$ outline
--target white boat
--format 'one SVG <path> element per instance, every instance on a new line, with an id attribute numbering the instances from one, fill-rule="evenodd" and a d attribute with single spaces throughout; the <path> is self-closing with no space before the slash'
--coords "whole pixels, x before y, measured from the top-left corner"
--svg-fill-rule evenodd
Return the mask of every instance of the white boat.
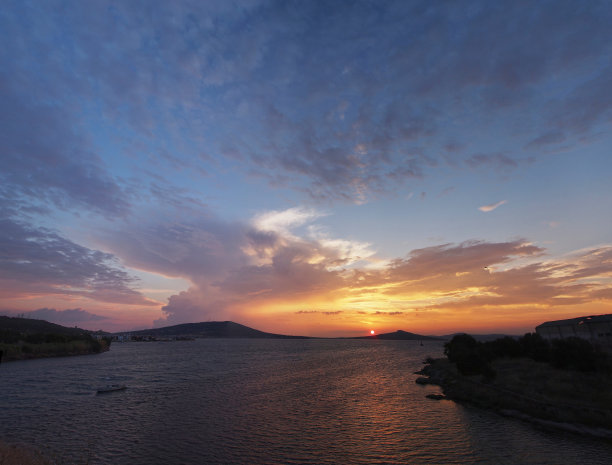
<path id="1" fill-rule="evenodd" d="M 111 384 L 97 389 L 97 393 L 99 394 L 117 391 L 124 390 L 128 387 L 127 386 L 122 384 Z"/>

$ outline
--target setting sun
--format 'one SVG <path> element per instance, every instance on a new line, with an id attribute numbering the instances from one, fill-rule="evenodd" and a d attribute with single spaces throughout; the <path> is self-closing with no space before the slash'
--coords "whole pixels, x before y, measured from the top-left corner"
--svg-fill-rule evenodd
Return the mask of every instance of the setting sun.
<path id="1" fill-rule="evenodd" d="M 374 329 L 373 331 L 372 329 L 370 332 L 371 335 L 374 335 L 375 333 Z"/>

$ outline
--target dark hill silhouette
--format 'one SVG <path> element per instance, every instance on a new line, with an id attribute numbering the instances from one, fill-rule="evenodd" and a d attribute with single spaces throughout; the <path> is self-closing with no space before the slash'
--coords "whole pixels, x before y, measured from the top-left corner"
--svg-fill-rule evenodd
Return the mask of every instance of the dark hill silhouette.
<path id="1" fill-rule="evenodd" d="M 76 336 L 74 335 L 90 334 L 93 332 L 87 330 L 75 327 L 68 327 L 46 321 L 46 320 L 16 317 L 0 316 L 0 330 L 15 332 L 26 334 L 58 334 Z"/>
<path id="2" fill-rule="evenodd" d="M 99 338 L 95 336 L 105 336 L 109 334 L 98 331 L 94 332 L 75 327 L 71 328 L 48 322 L 44 320 L 16 317 L 0 316 L 0 361 L 4 360 L 8 361 L 17 360 L 98 353 L 108 351 L 112 340 L 108 337 Z"/>
<path id="3" fill-rule="evenodd" d="M 442 340 L 442 338 L 437 337 L 433 336 L 429 336 L 421 335 L 401 330 L 396 331 L 391 333 L 386 333 L 369 336 L 358 337 L 358 339 L 371 339 L 394 340 Z"/>
<path id="4" fill-rule="evenodd" d="M 223 321 L 221 322 L 211 322 L 189 323 L 138 331 L 130 332 L 134 336 L 168 337 L 171 336 L 188 336 L 202 338 L 265 338 L 288 339 L 306 339 L 306 336 L 293 336 L 276 334 L 263 332 L 240 324 L 229 321 Z"/>
<path id="5" fill-rule="evenodd" d="M 506 337 L 518 338 L 520 336 L 497 333 L 493 334 L 475 334 L 469 333 L 473 338 L 480 342 L 492 341 L 498 339 Z M 465 334 L 467 333 L 454 333 L 452 334 L 440 336 L 441 339 L 450 340 L 455 336 Z"/>

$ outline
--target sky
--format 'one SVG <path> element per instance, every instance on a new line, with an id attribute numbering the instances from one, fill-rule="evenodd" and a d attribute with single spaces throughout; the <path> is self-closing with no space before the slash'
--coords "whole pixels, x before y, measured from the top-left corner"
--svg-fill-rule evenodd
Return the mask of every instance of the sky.
<path id="1" fill-rule="evenodd" d="M 21 315 L 95 330 L 124 331 L 191 322 L 230 320 L 270 332 L 316 336 L 348 336 L 399 330 L 439 335 L 456 332 L 524 334 L 544 321 L 612 312 L 612 3 L 605 1 L 429 1 L 303 1 L 3 0 L 0 15 L 0 314 Z"/>

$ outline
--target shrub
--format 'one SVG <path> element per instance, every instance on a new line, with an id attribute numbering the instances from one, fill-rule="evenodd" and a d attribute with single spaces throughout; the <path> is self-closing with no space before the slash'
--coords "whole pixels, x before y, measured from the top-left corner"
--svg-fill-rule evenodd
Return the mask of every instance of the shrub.
<path id="1" fill-rule="evenodd" d="M 455 363 L 459 360 L 464 358 L 470 352 L 476 349 L 478 342 L 471 336 L 467 334 L 459 334 L 461 335 L 456 335 L 448 342 L 444 346 L 444 353 L 450 361 Z"/>
<path id="2" fill-rule="evenodd" d="M 520 342 L 513 337 L 505 336 L 505 337 L 484 343 L 484 347 L 487 358 L 491 361 L 500 358 L 517 358 L 523 356 L 524 352 Z"/>
<path id="3" fill-rule="evenodd" d="M 603 354 L 598 353 L 590 343 L 584 339 L 576 337 L 570 337 L 562 339 L 556 339 L 552 341 L 551 361 L 553 366 L 557 368 L 570 369 L 581 371 L 596 371 L 598 368 L 598 359 L 601 359 Z"/>
<path id="4" fill-rule="evenodd" d="M 549 342 L 536 333 L 527 333 L 518 340 L 522 348 L 524 355 L 536 361 L 543 362 L 550 362 L 551 356 L 551 348 Z"/>
<path id="5" fill-rule="evenodd" d="M 455 363 L 460 373 L 464 375 L 473 375 L 482 374 L 489 378 L 495 378 L 495 371 L 490 367 L 486 351 L 482 344 L 478 343 L 473 337 L 466 334 L 461 334 L 453 337 L 450 342 L 445 344 L 444 353 L 450 361 Z"/>

